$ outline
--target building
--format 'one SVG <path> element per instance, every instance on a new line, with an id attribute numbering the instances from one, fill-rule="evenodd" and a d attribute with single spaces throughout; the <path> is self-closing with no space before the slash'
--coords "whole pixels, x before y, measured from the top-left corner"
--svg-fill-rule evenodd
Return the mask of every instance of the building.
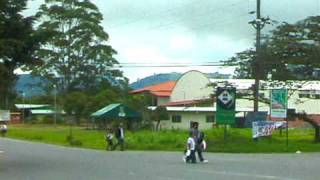
<path id="1" fill-rule="evenodd" d="M 162 120 L 160 124 L 161 128 L 188 129 L 192 122 L 197 122 L 200 124 L 200 128 L 205 129 L 215 126 L 215 114 L 216 110 L 215 99 L 215 90 L 217 86 L 223 86 L 227 84 L 237 88 L 237 94 L 242 97 L 236 99 L 236 120 L 243 120 L 248 112 L 253 112 L 252 88 L 254 83 L 254 79 L 210 79 L 204 74 L 198 71 L 189 71 L 183 75 L 175 82 L 171 81 L 146 87 L 142 89 L 135 90 L 130 93 L 135 94 L 142 94 L 140 93 L 151 95 L 156 101 L 150 104 L 149 109 L 154 110 L 158 106 L 165 106 L 169 115 L 169 120 Z M 284 88 L 288 89 L 289 93 L 288 108 L 292 112 L 305 112 L 310 115 L 320 116 L 320 81 L 298 81 L 278 82 L 260 81 L 260 88 L 261 86 L 260 94 L 259 111 L 267 112 L 269 115 L 269 106 L 268 102 L 270 99 L 269 95 L 271 89 Z"/>

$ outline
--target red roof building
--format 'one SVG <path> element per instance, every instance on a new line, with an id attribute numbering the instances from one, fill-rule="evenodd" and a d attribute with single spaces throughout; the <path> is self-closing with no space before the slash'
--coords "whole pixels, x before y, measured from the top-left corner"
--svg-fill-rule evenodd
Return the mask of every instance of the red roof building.
<path id="1" fill-rule="evenodd" d="M 157 97 L 170 97 L 171 94 L 174 87 L 176 83 L 175 81 L 168 81 L 163 83 L 162 83 L 145 87 L 141 89 L 134 90 L 129 93 L 133 94 L 148 93 L 150 93 Z"/>

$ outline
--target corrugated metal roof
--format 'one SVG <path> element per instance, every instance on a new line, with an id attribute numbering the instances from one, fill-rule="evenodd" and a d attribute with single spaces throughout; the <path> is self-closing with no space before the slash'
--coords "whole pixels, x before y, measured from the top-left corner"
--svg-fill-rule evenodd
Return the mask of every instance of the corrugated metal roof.
<path id="1" fill-rule="evenodd" d="M 168 97 L 170 96 L 173 89 L 176 83 L 175 81 L 168 81 L 166 82 L 157 84 L 150 86 L 145 87 L 141 89 L 134 90 L 129 93 L 134 94 L 136 94 L 145 92 L 149 92 L 157 96 Z"/>
<path id="2" fill-rule="evenodd" d="M 45 109 L 39 109 L 35 110 L 31 110 L 31 113 L 35 115 L 36 114 L 43 114 L 41 115 L 48 114 L 52 114 L 55 112 L 53 110 Z"/>
<path id="3" fill-rule="evenodd" d="M 48 107 L 51 105 L 45 104 L 15 104 L 16 108 L 19 109 L 28 109 L 41 108 Z"/>
<path id="4" fill-rule="evenodd" d="M 166 107 L 167 111 L 178 112 L 214 112 L 216 111 L 216 107 Z M 243 107 L 236 107 L 236 111 L 239 112 L 253 112 L 254 109 L 253 108 Z M 260 111 L 264 111 L 269 112 L 269 108 L 260 108 Z M 156 108 L 155 106 L 151 106 L 147 108 L 150 110 L 155 110 Z"/>
<path id="5" fill-rule="evenodd" d="M 45 115 L 54 114 L 54 110 L 48 109 L 32 109 L 34 110 L 30 110 L 31 114 L 36 115 Z M 66 112 L 64 111 L 57 111 L 57 114 L 66 114 Z"/>
<path id="6" fill-rule="evenodd" d="M 171 90 L 170 92 L 158 91 L 156 92 L 152 92 L 150 93 L 158 97 L 170 97 L 171 93 Z"/>
<path id="7" fill-rule="evenodd" d="M 116 104 L 111 104 L 103 108 L 92 114 L 90 115 L 93 116 L 100 116 L 109 111 L 121 105 L 120 103 L 114 103 Z"/>

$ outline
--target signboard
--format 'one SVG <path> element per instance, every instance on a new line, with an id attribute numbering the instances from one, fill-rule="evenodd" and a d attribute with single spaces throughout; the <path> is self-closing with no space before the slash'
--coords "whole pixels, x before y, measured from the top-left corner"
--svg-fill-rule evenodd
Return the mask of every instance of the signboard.
<path id="1" fill-rule="evenodd" d="M 286 122 L 282 121 L 282 122 L 264 121 L 257 121 L 252 123 L 252 137 L 255 138 L 261 137 L 264 136 L 271 136 L 273 131 L 278 128 L 280 127 L 284 127 L 286 124 Z"/>
<path id="2" fill-rule="evenodd" d="M 286 118 L 287 116 L 287 107 L 288 95 L 288 91 L 285 89 L 273 89 L 271 92 L 271 103 L 270 105 L 271 117 L 276 118 Z"/>
<path id="3" fill-rule="evenodd" d="M 223 88 L 219 87 L 217 88 L 216 97 L 216 116 L 217 124 L 235 124 L 235 107 L 236 93 L 236 89 L 234 88 Z"/>
<path id="4" fill-rule="evenodd" d="M 10 121 L 10 111 L 8 110 L 0 110 L 0 121 Z"/>

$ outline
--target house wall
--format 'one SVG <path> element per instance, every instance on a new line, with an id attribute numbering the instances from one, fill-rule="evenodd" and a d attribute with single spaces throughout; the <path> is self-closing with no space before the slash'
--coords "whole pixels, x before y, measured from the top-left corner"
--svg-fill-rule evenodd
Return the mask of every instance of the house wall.
<path id="1" fill-rule="evenodd" d="M 199 124 L 199 129 L 202 130 L 212 128 L 215 123 L 211 122 L 206 122 L 206 117 L 207 115 L 214 116 L 214 113 L 208 112 L 168 112 L 170 120 L 162 120 L 160 124 L 162 130 L 163 129 L 189 129 L 190 127 L 190 123 L 191 121 L 200 123 Z M 172 116 L 174 116 L 175 115 L 180 115 L 181 117 L 181 122 L 172 122 Z"/>
<path id="2" fill-rule="evenodd" d="M 169 103 L 170 99 L 169 97 L 157 97 L 157 106 L 158 106 Z"/>

